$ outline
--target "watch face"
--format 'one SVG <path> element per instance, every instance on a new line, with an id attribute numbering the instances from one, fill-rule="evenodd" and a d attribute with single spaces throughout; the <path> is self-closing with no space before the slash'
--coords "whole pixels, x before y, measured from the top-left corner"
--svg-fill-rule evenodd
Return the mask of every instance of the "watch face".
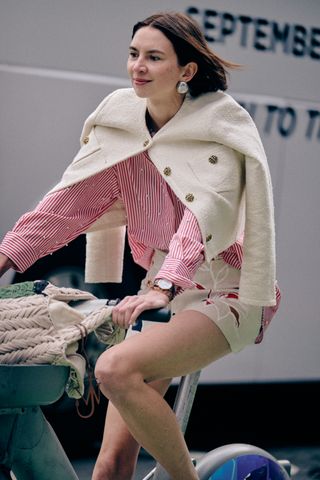
<path id="1" fill-rule="evenodd" d="M 165 290 L 169 290 L 173 287 L 173 283 L 171 281 L 164 279 L 158 279 L 156 282 L 156 283 L 160 288 Z"/>

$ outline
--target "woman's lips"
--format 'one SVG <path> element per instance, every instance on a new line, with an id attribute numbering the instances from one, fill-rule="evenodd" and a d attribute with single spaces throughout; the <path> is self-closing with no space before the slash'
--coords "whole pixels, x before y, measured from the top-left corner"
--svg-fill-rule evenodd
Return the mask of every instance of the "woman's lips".
<path id="1" fill-rule="evenodd" d="M 133 83 L 136 85 L 141 86 L 146 84 L 150 82 L 152 80 L 140 79 L 133 79 Z"/>

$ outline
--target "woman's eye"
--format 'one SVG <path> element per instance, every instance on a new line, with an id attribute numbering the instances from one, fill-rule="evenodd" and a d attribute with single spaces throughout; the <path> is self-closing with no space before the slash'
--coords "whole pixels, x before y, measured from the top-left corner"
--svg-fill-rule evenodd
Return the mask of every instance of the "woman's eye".
<path id="1" fill-rule="evenodd" d="M 151 55 L 150 58 L 152 61 L 156 61 L 160 60 L 160 57 L 159 56 Z"/>
<path id="2" fill-rule="evenodd" d="M 138 56 L 136 52 L 129 52 L 129 57 L 132 58 L 136 58 Z"/>

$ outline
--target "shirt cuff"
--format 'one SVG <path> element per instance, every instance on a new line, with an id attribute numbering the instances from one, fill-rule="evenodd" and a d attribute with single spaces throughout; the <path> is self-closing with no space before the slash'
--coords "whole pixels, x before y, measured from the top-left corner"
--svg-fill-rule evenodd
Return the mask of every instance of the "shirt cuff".
<path id="1" fill-rule="evenodd" d="M 169 280 L 173 282 L 178 289 L 177 293 L 181 293 L 182 290 L 189 289 L 198 288 L 198 284 L 192 281 L 190 277 L 190 269 L 181 261 L 176 259 L 170 258 L 166 258 L 161 268 L 155 277 L 155 279 L 164 278 Z"/>
<path id="2" fill-rule="evenodd" d="M 7 256 L 16 266 L 15 270 L 21 273 L 28 269 L 32 265 L 37 261 L 39 257 L 31 246 L 21 237 L 17 234 L 13 232 L 8 232 L 5 236 L 0 246 L 0 252 Z"/>

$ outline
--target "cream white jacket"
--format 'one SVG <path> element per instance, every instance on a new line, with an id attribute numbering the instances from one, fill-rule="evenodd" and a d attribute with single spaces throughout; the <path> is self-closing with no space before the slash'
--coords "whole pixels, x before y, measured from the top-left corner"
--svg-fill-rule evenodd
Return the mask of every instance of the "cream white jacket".
<path id="1" fill-rule="evenodd" d="M 107 96 L 85 122 L 81 137 L 81 149 L 65 172 L 59 184 L 54 187 L 54 191 L 67 187 L 147 149 L 154 164 L 178 197 L 196 216 L 202 233 L 206 260 L 209 262 L 233 243 L 244 226 L 244 254 L 240 285 L 240 300 L 248 304 L 270 306 L 275 304 L 275 245 L 273 199 L 270 175 L 265 153 L 257 130 L 249 114 L 231 97 L 223 92 L 207 93 L 195 99 L 187 96 L 177 114 L 151 138 L 145 123 L 146 99 L 138 98 L 132 89 L 120 89 Z M 126 218 L 124 206 L 118 201 L 115 206 L 98 220 L 87 234 L 86 280 L 91 282 L 110 281 L 121 282 Z"/>

